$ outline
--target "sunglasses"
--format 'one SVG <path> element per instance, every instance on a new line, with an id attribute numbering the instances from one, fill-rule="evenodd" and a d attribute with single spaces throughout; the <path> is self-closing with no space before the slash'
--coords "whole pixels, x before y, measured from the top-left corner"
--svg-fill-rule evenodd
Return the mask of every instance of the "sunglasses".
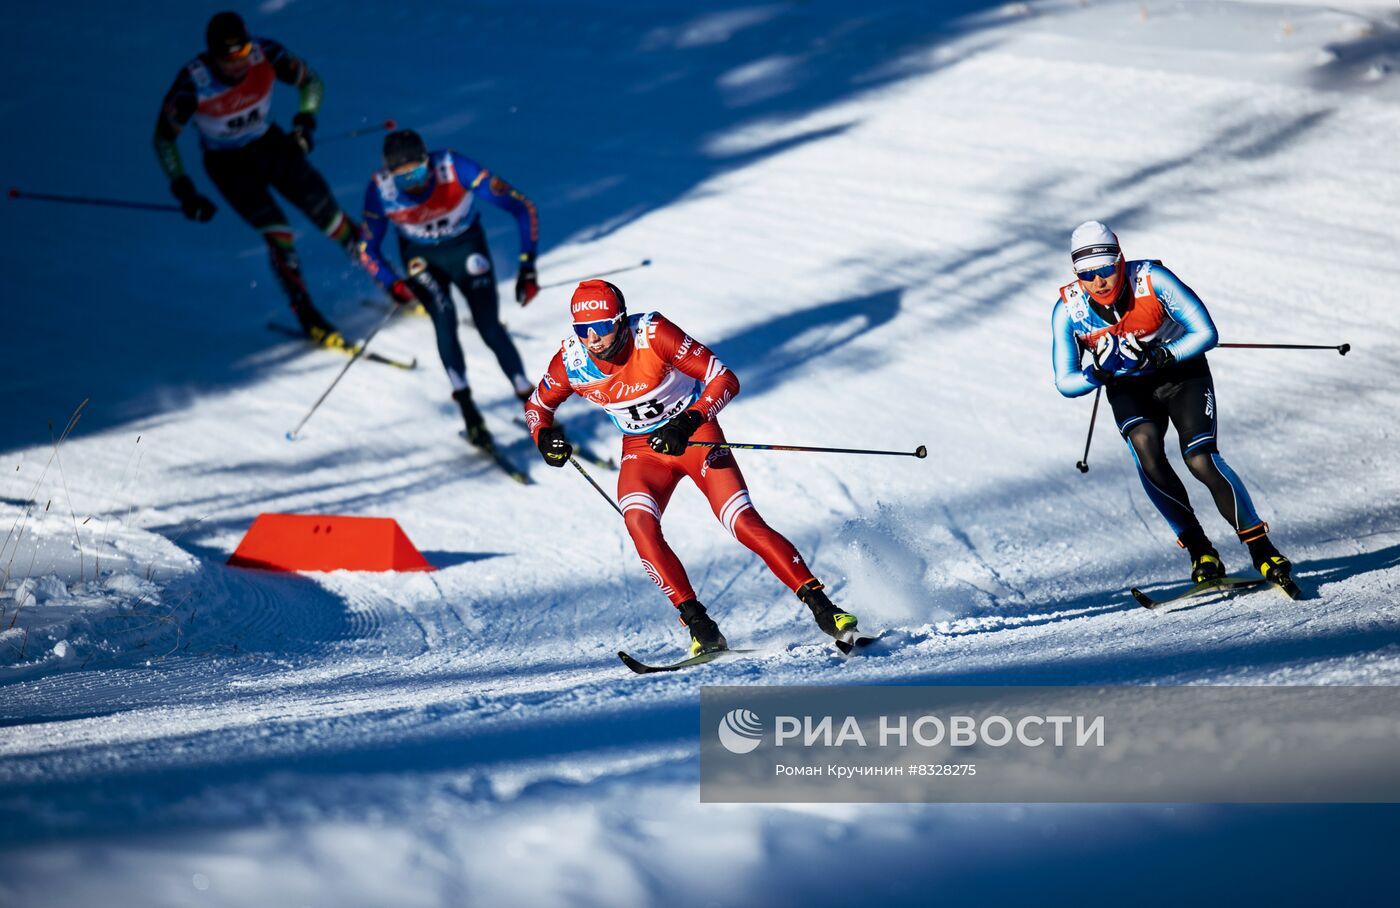
<path id="1" fill-rule="evenodd" d="M 224 62 L 231 62 L 240 61 L 249 57 L 252 51 L 252 43 L 249 41 L 238 47 L 234 47 L 226 48 L 223 55 Z"/>
<path id="2" fill-rule="evenodd" d="M 1117 268 L 1117 262 L 1091 270 L 1076 272 L 1078 278 L 1086 282 L 1091 282 L 1097 278 L 1109 278 L 1113 276 Z"/>
<path id="3" fill-rule="evenodd" d="M 411 191 L 422 186 L 428 180 L 428 167 L 426 161 L 406 171 L 393 173 L 393 180 L 399 189 L 406 192 Z"/>
<path id="4" fill-rule="evenodd" d="M 593 333 L 600 338 L 605 337 L 616 330 L 620 317 L 615 317 L 602 320 L 583 323 L 575 323 L 573 327 L 576 334 L 579 338 L 586 340 L 589 334 Z"/>

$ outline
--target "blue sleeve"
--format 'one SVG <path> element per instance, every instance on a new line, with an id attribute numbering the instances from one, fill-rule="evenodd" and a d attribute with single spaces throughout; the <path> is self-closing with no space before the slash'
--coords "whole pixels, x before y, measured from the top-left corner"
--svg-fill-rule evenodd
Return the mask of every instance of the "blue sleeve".
<path id="1" fill-rule="evenodd" d="M 1160 265 L 1154 265 L 1150 274 L 1153 288 L 1172 319 L 1182 326 L 1185 333 L 1165 345 L 1178 361 L 1200 356 L 1218 344 L 1218 332 L 1204 304 L 1197 294 L 1181 281 L 1168 269 Z"/>
<path id="2" fill-rule="evenodd" d="M 479 197 L 510 214 L 516 219 L 519 237 L 521 257 L 533 259 L 537 253 L 538 239 L 538 215 L 534 203 L 523 194 L 498 176 L 494 176 L 475 162 L 460 155 L 454 151 L 449 153 L 460 178 L 476 189 L 483 181 L 487 184 Z M 463 176 L 469 173 L 473 175 L 472 180 L 468 181 Z"/>
<path id="3" fill-rule="evenodd" d="M 383 254 L 382 245 L 388 231 L 389 224 L 376 183 L 372 178 L 365 194 L 360 261 L 373 278 L 386 289 L 397 280 L 397 276 L 391 264 Z"/>
<path id="4" fill-rule="evenodd" d="M 1052 312 L 1053 359 L 1056 389 L 1065 397 L 1079 397 L 1091 392 L 1096 387 L 1084 377 L 1081 367 L 1082 353 L 1062 301 L 1057 300 Z"/>

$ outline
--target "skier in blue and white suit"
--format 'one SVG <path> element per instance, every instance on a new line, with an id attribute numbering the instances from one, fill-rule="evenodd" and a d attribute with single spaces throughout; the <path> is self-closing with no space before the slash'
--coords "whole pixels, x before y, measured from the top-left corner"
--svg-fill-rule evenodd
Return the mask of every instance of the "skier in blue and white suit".
<path id="1" fill-rule="evenodd" d="M 1219 454 L 1217 438 L 1218 413 L 1211 372 L 1204 354 L 1218 343 L 1217 330 L 1202 300 L 1158 260 L 1124 261 L 1117 237 L 1102 223 L 1089 220 L 1071 234 L 1071 258 L 1076 280 L 1062 287 L 1052 313 L 1053 355 L 1056 388 L 1066 397 L 1080 396 L 1104 387 L 1120 432 L 1128 443 L 1147 494 L 1192 558 L 1192 579 L 1197 582 L 1225 576 L 1224 565 L 1190 505 L 1186 489 L 1165 455 L 1165 434 L 1168 422 L 1175 426 L 1183 458 L 1192 475 L 1209 490 L 1221 515 L 1232 525 L 1240 541 L 1248 545 L 1251 560 L 1265 578 L 1286 587 L 1291 581 L 1291 564 L 1268 539 L 1269 526 L 1257 514 L 1244 483 Z M 1090 353 L 1091 363 L 1082 366 L 1084 352 Z"/>
<path id="2" fill-rule="evenodd" d="M 534 204 L 520 192 L 472 160 L 449 149 L 430 153 L 415 131 L 399 130 L 386 136 L 383 151 L 384 167 L 372 176 L 365 194 L 362 262 L 399 304 L 421 303 L 433 320 L 440 356 L 465 420 L 468 440 L 479 446 L 490 444 L 490 437 L 471 397 L 450 288 L 455 285 L 466 300 L 476 328 L 521 400 L 533 392 L 533 384 L 526 378 L 521 357 L 500 319 L 494 268 L 476 202 L 482 199 L 514 216 L 518 226 L 520 249 L 516 299 L 523 307 L 539 292 L 535 264 L 538 241 L 538 216 Z M 400 255 L 408 276 L 400 277 L 381 249 L 391 225 L 397 229 Z"/>

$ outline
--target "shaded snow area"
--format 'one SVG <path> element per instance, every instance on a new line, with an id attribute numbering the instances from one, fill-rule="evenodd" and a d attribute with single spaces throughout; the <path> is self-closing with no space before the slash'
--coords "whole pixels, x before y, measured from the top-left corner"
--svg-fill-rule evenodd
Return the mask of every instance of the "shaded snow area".
<path id="1" fill-rule="evenodd" d="M 732 441 L 930 450 L 927 460 L 743 452 L 755 505 L 812 563 L 837 600 L 889 635 L 866 656 L 846 661 L 823 642 L 801 605 L 716 523 L 700 495 L 683 485 L 666 515 L 666 534 L 731 642 L 759 652 L 676 675 L 631 676 L 614 652 L 669 660 L 687 641 L 616 517 L 576 474 L 544 467 L 516 419 L 519 404 L 470 324 L 461 329 L 475 393 L 507 456 L 527 467 L 536 485 L 521 488 L 465 449 L 426 319 L 391 322 L 374 344 L 421 359 L 414 373 L 357 363 L 293 444 L 283 439 L 345 362 L 266 332 L 268 318 L 288 318 L 259 240 L 214 193 L 189 135 L 180 146 L 196 184 L 221 206 L 207 226 L 164 214 L 7 200 L 0 209 L 7 250 L 5 352 L 0 361 L 0 906 L 801 905 L 962 901 L 1096 904 L 1380 901 L 1400 814 L 1387 806 L 701 805 L 697 784 L 701 684 L 1395 684 L 1400 677 L 1400 320 L 1395 213 L 1400 210 L 1400 8 L 1391 2 L 721 3 L 377 3 L 294 0 L 244 10 L 253 28 L 306 57 L 326 81 L 323 136 L 392 117 L 491 166 L 539 204 L 545 284 L 650 259 L 654 265 L 616 276 L 634 312 L 655 308 L 716 349 L 744 386 L 722 420 Z M 1138 609 L 1125 591 L 1179 584 L 1188 563 L 1146 498 L 1105 410 L 1081 475 L 1090 399 L 1061 399 L 1051 383 L 1049 317 L 1074 225 L 1090 217 L 1112 224 L 1130 257 L 1162 259 L 1206 300 L 1224 341 L 1353 344 L 1352 353 L 1234 350 L 1212 352 L 1223 450 L 1314 597 L 1298 603 L 1266 590 L 1167 614 Z M 161 97 L 216 5 L 30 4 L 10 12 L 3 109 L 14 129 L 0 151 L 6 179 L 28 190 L 166 200 L 149 137 Z M 224 562 L 261 511 L 395 517 L 438 572 L 280 575 L 226 568 Z M 347 331 L 370 330 L 372 286 L 298 214 L 292 216 L 311 293 Z M 567 331 L 567 286 L 502 311 L 534 377 Z M 379 139 L 326 142 L 312 156 L 347 211 L 358 212 Z M 560 411 L 574 437 L 615 452 L 612 428 L 577 400 Z M 517 241 L 508 218 L 483 214 L 508 300 Z M 1244 551 L 1191 480 L 1187 483 L 1230 569 L 1246 570 Z M 274 115 L 289 124 L 296 94 L 279 87 Z"/>

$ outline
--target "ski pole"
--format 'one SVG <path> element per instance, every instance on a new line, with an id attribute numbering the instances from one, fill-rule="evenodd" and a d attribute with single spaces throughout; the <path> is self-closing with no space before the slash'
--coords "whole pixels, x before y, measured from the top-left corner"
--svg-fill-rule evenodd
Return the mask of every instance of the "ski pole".
<path id="1" fill-rule="evenodd" d="M 365 135 L 382 131 L 391 131 L 397 127 L 397 122 L 392 119 L 387 119 L 380 124 L 362 127 L 324 137 L 317 140 L 318 145 L 355 138 Z"/>
<path id="2" fill-rule="evenodd" d="M 922 459 L 927 457 L 927 448 L 921 444 L 913 452 L 905 451 L 859 449 L 786 445 L 752 444 L 721 442 L 689 441 L 689 446 L 716 448 L 804 452 L 815 453 L 838 453 L 872 455 L 910 456 Z"/>
<path id="3" fill-rule="evenodd" d="M 295 441 L 297 435 L 351 367 L 363 356 L 373 338 L 398 312 L 401 307 L 396 304 L 364 339 L 349 360 L 293 430 L 287 432 L 285 436 L 289 441 Z"/>
<path id="4" fill-rule="evenodd" d="M 182 212 L 181 206 L 173 204 L 137 201 L 98 197 L 73 196 L 45 193 L 26 192 L 13 187 L 8 190 L 9 199 L 25 199 L 96 206 L 171 212 Z"/>
<path id="5" fill-rule="evenodd" d="M 1269 343 L 1221 343 L 1216 346 L 1221 348 L 1254 349 L 1334 350 L 1344 357 L 1351 349 L 1351 345 L 1347 343 L 1336 345 L 1273 344 Z"/>
<path id="6" fill-rule="evenodd" d="M 1075 464 L 1078 470 L 1082 473 L 1087 473 L 1089 467 L 1087 461 L 1090 446 L 1103 387 L 1099 386 L 1096 390 L 1084 452 L 1083 458 Z"/>
<path id="7" fill-rule="evenodd" d="M 538 289 L 541 290 L 578 283 L 583 281 L 621 273 L 651 266 L 652 260 L 648 258 L 643 260 L 638 263 L 593 274 L 575 277 L 570 279 L 552 282 L 547 284 L 540 285 Z"/>
<path id="8" fill-rule="evenodd" d="M 583 477 L 613 508 L 621 516 L 625 517 L 620 507 L 596 482 L 580 463 L 570 455 L 570 462 Z"/>

